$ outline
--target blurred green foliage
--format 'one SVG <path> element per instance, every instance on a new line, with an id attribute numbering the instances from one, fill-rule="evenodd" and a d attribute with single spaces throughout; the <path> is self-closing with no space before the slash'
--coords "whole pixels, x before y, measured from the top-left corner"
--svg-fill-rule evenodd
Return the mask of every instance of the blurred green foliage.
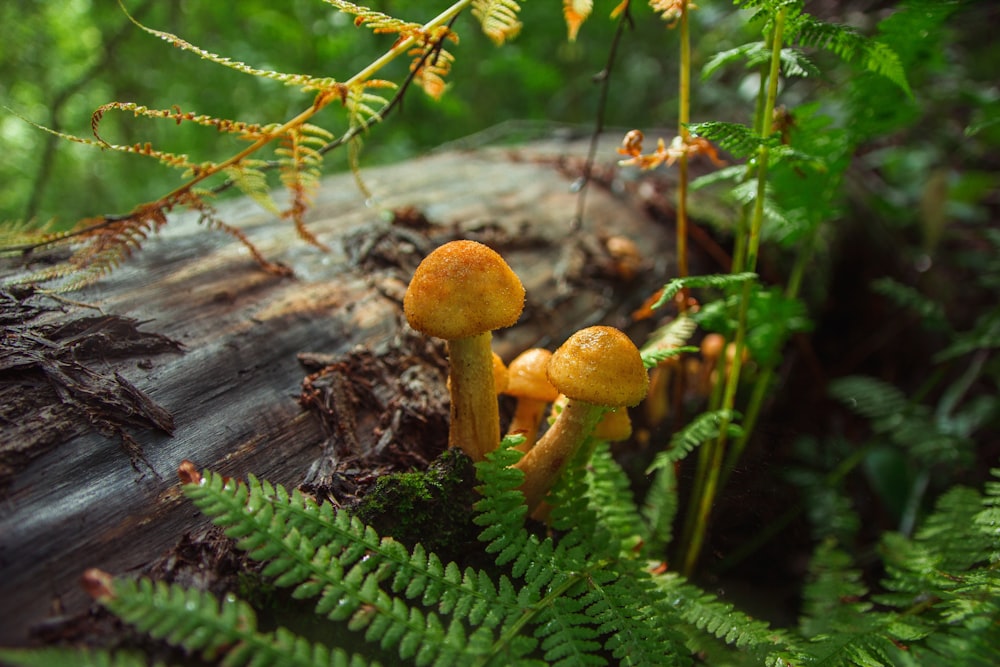
<path id="1" fill-rule="evenodd" d="M 68 0 L 62 4 L 12 0 L 0 5 L 0 100 L 14 112 L 47 127 L 89 138 L 91 112 L 106 101 L 129 101 L 155 108 L 180 108 L 219 117 L 258 122 L 280 122 L 309 106 L 311 97 L 271 81 L 254 79 L 175 49 L 131 24 L 115 0 Z M 594 14 L 574 44 L 567 41 L 560 4 L 553 2 L 525 2 L 522 13 L 524 28 L 517 40 L 498 49 L 481 33 L 471 16 L 462 15 L 455 27 L 462 40 L 448 49 L 456 56 L 448 93 L 437 103 L 415 89 L 409 92 L 401 112 L 367 136 L 363 164 L 401 159 L 508 120 L 593 124 L 598 91 L 591 77 L 603 68 L 615 26 L 606 14 Z M 350 19 L 319 0 L 217 2 L 128 0 L 127 9 L 147 26 L 175 34 L 204 49 L 262 68 L 347 79 L 391 46 L 392 38 L 354 27 Z M 180 181 L 150 159 L 116 155 L 56 139 L 7 112 L 0 115 L 0 146 L 7 157 L 0 166 L 0 177 L 7 186 L 0 193 L 0 221 L 57 218 L 65 224 L 85 215 L 125 212 L 139 202 L 154 198 Z M 665 52 L 674 36 L 643 7 L 637 12 L 643 16 L 629 36 L 622 64 L 613 81 L 615 102 L 608 123 L 628 126 L 671 123 L 676 74 Z M 206 129 L 108 114 L 101 122 L 102 135 L 114 143 L 151 142 L 156 147 L 204 160 L 225 158 L 235 143 Z M 410 20 L 425 22 L 450 3 L 372 2 L 373 8 Z M 332 106 L 316 120 L 336 133 L 344 129 L 344 120 Z M 379 76 L 402 80 L 407 63 L 400 61 Z M 346 168 L 346 156 L 331 156 L 327 169 Z"/>
<path id="2" fill-rule="evenodd" d="M 0 103 L 36 123 L 81 136 L 90 136 L 90 113 L 107 101 L 130 101 L 156 108 L 172 107 L 237 120 L 272 122 L 286 120 L 310 104 L 312 98 L 275 82 L 251 78 L 176 49 L 132 25 L 115 0 L 68 0 L 60 3 L 8 0 L 0 6 Z M 598 3 L 575 43 L 567 42 L 560 2 L 522 2 L 523 31 L 515 41 L 498 48 L 482 35 L 471 16 L 462 15 L 455 27 L 462 41 L 449 47 L 456 59 L 445 97 L 437 103 L 412 89 L 400 112 L 368 135 L 362 165 L 398 160 L 503 123 L 521 124 L 522 132 L 506 131 L 516 140 L 564 123 L 586 132 L 593 125 L 599 93 L 593 76 L 604 68 L 615 25 L 607 14 L 615 3 Z M 990 169 L 999 132 L 1000 95 L 990 73 L 999 47 L 983 33 L 997 11 L 972 1 L 947 30 L 933 36 L 947 41 L 899 39 L 916 100 L 897 99 L 895 118 L 872 119 L 872 137 L 885 125 L 898 131 L 882 139 L 864 158 L 887 177 L 871 206 L 889 219 L 912 212 L 933 169 L 950 168 L 951 209 L 963 218 L 982 216 L 976 205 L 1000 184 Z M 245 0 L 238 2 L 124 0 L 130 12 L 148 26 L 173 33 L 205 49 L 262 68 L 347 79 L 390 47 L 392 37 L 353 27 L 351 19 L 320 0 Z M 145 157 L 118 155 L 66 142 L 43 133 L 8 111 L 0 111 L 0 180 L 0 222 L 56 219 L 65 226 L 84 216 L 126 212 L 138 203 L 156 198 L 180 182 L 178 176 Z M 619 129 L 671 127 L 676 123 L 676 35 L 642 3 L 633 3 L 634 26 L 627 30 L 612 77 L 606 125 Z M 231 155 L 235 142 L 204 128 L 109 114 L 102 120 L 102 134 L 115 143 L 144 142 L 203 161 Z M 755 92 L 754 73 L 736 67 L 696 83 L 693 120 L 747 120 Z M 706 1 L 692 14 L 695 72 L 715 53 L 750 40 L 744 16 L 727 1 Z M 844 64 L 819 53 L 820 77 L 786 80 L 782 98 L 791 107 L 804 100 L 827 99 L 821 110 L 839 122 L 859 116 L 843 107 Z M 897 3 L 814 3 L 809 8 L 834 21 L 849 21 L 867 34 Z M 451 3 L 375 0 L 370 6 L 408 20 L 426 21 Z M 874 77 L 852 85 L 846 102 L 863 106 L 873 93 L 898 96 Z M 316 120 L 338 134 L 346 123 L 334 105 Z M 326 171 L 346 168 L 346 152 L 327 157 Z M 400 61 L 380 75 L 401 81 L 407 63 Z M 977 166 L 958 169 L 963 160 Z"/>

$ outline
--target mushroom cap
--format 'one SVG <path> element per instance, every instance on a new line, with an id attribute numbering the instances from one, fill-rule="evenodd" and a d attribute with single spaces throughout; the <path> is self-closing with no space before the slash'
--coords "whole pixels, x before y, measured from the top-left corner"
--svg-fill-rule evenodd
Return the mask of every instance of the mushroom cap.
<path id="1" fill-rule="evenodd" d="M 707 359 L 711 359 L 713 363 L 721 354 L 726 343 L 725 339 L 720 333 L 707 333 L 703 339 L 700 347 L 703 357 Z"/>
<path id="2" fill-rule="evenodd" d="M 404 297 L 404 312 L 411 327 L 428 335 L 449 340 L 466 338 L 513 325 L 519 317 L 523 308 L 525 291 L 520 280 L 499 254 L 481 243 L 467 240 L 448 242 L 427 255 L 417 268 Z"/>
<path id="3" fill-rule="evenodd" d="M 558 349 L 554 352 L 547 369 L 548 378 L 554 387 L 571 399 L 604 406 L 634 406 L 643 400 L 648 390 L 649 380 L 638 349 L 624 333 L 612 327 L 594 326 L 576 332 Z"/>
<path id="4" fill-rule="evenodd" d="M 550 351 L 540 348 L 532 348 L 523 352 L 513 359 L 508 367 L 509 375 L 509 382 L 504 393 L 520 398 L 525 398 L 547 402 L 553 402 L 560 392 L 549 382 L 546 371 L 548 363 L 552 356 Z"/>
<path id="5" fill-rule="evenodd" d="M 628 439 L 632 434 L 632 425 L 628 411 L 623 406 L 604 413 L 595 428 L 593 434 L 595 438 L 612 442 L 619 442 Z"/>

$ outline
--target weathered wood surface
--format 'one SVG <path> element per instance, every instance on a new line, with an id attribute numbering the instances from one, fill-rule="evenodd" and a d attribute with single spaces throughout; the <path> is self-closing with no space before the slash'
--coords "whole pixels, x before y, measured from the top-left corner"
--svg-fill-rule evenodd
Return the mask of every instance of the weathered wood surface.
<path id="1" fill-rule="evenodd" d="M 296 279 L 275 278 L 262 272 L 243 247 L 224 235 L 203 229 L 192 217 L 179 216 L 132 261 L 99 284 L 70 296 L 101 308 L 104 314 L 137 320 L 139 330 L 181 343 L 182 350 L 154 347 L 117 355 L 91 351 L 77 360 L 92 372 L 128 382 L 169 414 L 173 423 L 145 429 L 141 413 L 120 429 L 141 448 L 141 460 L 130 461 L 114 428 L 101 432 L 89 424 L 59 424 L 61 405 L 37 406 L 31 425 L 2 423 L 0 445 L 10 450 L 53 422 L 58 442 L 37 456 L 14 463 L 0 500 L 0 645 L 28 643 L 31 629 L 55 613 L 78 614 L 88 603 L 77 583 L 83 568 L 98 567 L 116 574 L 136 570 L 173 546 L 184 533 L 206 522 L 180 494 L 175 471 L 183 458 L 232 476 L 251 474 L 287 485 L 300 484 L 338 436 L 297 402 L 306 372 L 297 357 L 301 352 L 342 356 L 362 345 L 372 357 L 409 341 L 399 303 L 411 270 L 426 252 L 452 237 L 481 239 L 501 252 L 523 279 L 529 296 L 522 322 L 496 337 L 496 349 L 507 359 L 530 345 L 556 345 L 575 329 L 599 321 L 625 325 L 628 315 L 665 277 L 671 233 L 647 215 L 635 197 L 592 184 L 582 229 L 570 229 L 577 199 L 570 187 L 586 149 L 586 142 L 551 141 L 515 149 L 498 148 L 437 154 L 364 173 L 376 204 L 366 203 L 348 174 L 324 181 L 309 227 L 331 250 L 325 253 L 296 239 L 293 229 L 245 200 L 219 205 L 223 219 L 242 228 L 267 257 L 294 268 Z M 603 242 L 610 234 L 632 238 L 643 252 L 644 264 L 636 278 L 623 281 Z M 58 325 L 102 316 L 96 311 L 35 296 L 28 301 L 58 308 L 38 315 L 37 322 Z M 406 207 L 423 214 L 430 226 L 403 216 L 392 222 L 389 212 Z M 0 382 L 8 387 L 29 381 L 7 373 Z M 444 377 L 433 368 L 424 379 L 438 383 Z M 365 384 L 345 366 L 346 381 Z M 605 144 L 604 164 L 615 157 Z"/>

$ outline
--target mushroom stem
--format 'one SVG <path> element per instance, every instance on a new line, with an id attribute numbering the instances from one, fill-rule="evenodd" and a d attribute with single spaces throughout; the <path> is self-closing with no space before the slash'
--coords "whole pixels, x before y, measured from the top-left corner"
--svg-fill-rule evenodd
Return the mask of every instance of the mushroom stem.
<path id="1" fill-rule="evenodd" d="M 530 512 L 541 503 L 549 489 L 572 457 L 576 454 L 576 450 L 593 431 L 607 407 L 576 400 L 569 399 L 559 416 L 550 428 L 518 462 L 515 466 L 524 472 L 525 478 L 520 488 L 525 497 Z"/>
<path id="2" fill-rule="evenodd" d="M 485 460 L 486 454 L 496 448 L 500 440 L 499 412 L 494 377 L 493 353 L 491 347 L 492 334 L 488 331 L 471 337 L 449 340 L 448 347 L 450 362 L 450 384 L 451 392 L 449 446 L 461 448 L 475 461 Z"/>
<path id="3" fill-rule="evenodd" d="M 524 441 L 515 448 L 526 453 L 534 445 L 542 418 L 548 404 L 544 401 L 527 398 L 520 398 L 517 403 L 508 430 L 508 435 L 524 435 Z"/>

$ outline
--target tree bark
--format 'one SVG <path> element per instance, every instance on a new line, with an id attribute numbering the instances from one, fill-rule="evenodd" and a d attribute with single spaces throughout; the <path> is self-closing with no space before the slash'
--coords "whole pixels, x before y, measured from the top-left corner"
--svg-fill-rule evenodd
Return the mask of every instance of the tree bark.
<path id="1" fill-rule="evenodd" d="M 220 218 L 244 231 L 267 258 L 293 268 L 294 279 L 264 273 L 240 243 L 179 213 L 126 264 L 94 286 L 66 297 L 98 309 L 23 290 L 7 290 L 0 384 L 4 398 L 0 437 L 0 645 L 28 644 L 33 626 L 84 610 L 89 602 L 77 584 L 83 569 L 96 566 L 118 575 L 139 569 L 206 522 L 180 493 L 176 472 L 183 459 L 234 477 L 251 474 L 290 486 L 309 482 L 334 497 L 340 487 L 349 495 L 367 477 L 431 460 L 448 440 L 443 346 L 410 332 L 401 313 L 402 296 L 412 271 L 427 252 L 451 238 L 475 238 L 502 253 L 528 289 L 526 307 L 519 325 L 495 334 L 495 349 L 507 361 L 528 346 L 556 347 L 575 329 L 601 322 L 627 328 L 630 314 L 666 279 L 672 236 L 606 164 L 600 171 L 604 182 L 590 184 L 582 225 L 571 225 L 578 199 L 570 186 L 580 173 L 587 142 L 550 141 L 516 148 L 441 153 L 362 173 L 375 201 L 366 202 L 349 174 L 325 179 L 307 226 L 331 250 L 324 252 L 297 239 L 291 226 L 243 199 L 219 204 Z M 641 249 L 641 266 L 633 274 L 607 249 L 610 236 L 628 237 Z M 601 154 L 614 161 L 613 144 L 605 143 Z"/>

